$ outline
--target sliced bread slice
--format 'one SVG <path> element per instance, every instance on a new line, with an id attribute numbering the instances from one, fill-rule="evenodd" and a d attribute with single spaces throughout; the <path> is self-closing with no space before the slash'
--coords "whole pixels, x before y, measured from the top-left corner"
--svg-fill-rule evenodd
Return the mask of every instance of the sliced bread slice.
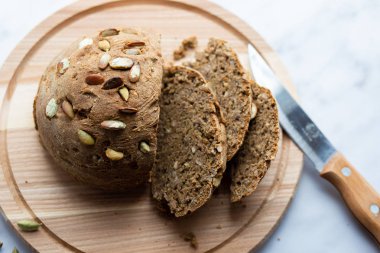
<path id="1" fill-rule="evenodd" d="M 196 61 L 188 65 L 202 73 L 209 84 L 211 89 L 216 95 L 222 111 L 223 116 L 226 120 L 227 144 L 227 160 L 231 160 L 242 144 L 244 137 L 249 125 L 251 108 L 251 91 L 249 79 L 236 54 L 231 47 L 228 46 L 227 42 L 219 39 L 211 38 L 206 49 L 202 52 L 196 55 Z"/>
<path id="2" fill-rule="evenodd" d="M 178 217 L 193 212 L 204 204 L 211 196 L 213 191 L 219 184 L 226 166 L 226 134 L 218 103 L 214 95 L 206 85 L 206 81 L 199 72 L 186 67 L 168 67 L 164 73 L 162 92 L 159 102 L 160 106 L 160 114 L 158 130 L 158 149 L 155 164 L 151 173 L 151 180 L 153 197 L 169 208 L 171 213 Z"/>
<path id="3" fill-rule="evenodd" d="M 234 158 L 231 164 L 231 176 L 232 180 L 231 187 L 231 201 L 234 202 L 238 201 L 254 192 L 259 183 L 266 173 L 269 167 L 271 162 L 275 157 L 278 149 L 278 145 L 280 137 L 280 131 L 278 113 L 276 102 L 269 90 L 258 85 L 252 82 L 253 103 L 252 106 L 252 119 L 250 123 L 249 128 L 242 146 Z"/>

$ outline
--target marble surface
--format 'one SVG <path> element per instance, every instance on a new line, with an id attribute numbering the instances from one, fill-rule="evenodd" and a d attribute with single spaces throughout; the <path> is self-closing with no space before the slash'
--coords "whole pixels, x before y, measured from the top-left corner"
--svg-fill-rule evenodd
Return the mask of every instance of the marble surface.
<path id="1" fill-rule="evenodd" d="M 376 0 L 316 0 L 312 1 L 292 0 L 285 1 L 277 0 L 253 0 L 249 1 L 239 0 L 212 0 L 240 17 L 255 28 L 279 54 L 289 71 L 305 109 L 337 148 L 343 152 L 369 182 L 380 192 L 380 158 L 378 146 L 380 142 L 379 126 L 380 122 L 380 46 L 380 2 Z M 343 203 L 338 193 L 313 170 L 310 162 L 306 161 L 297 192 L 287 212 L 272 236 L 258 251 L 263 252 L 368 252 L 380 252 L 379 246 L 352 216 Z M 2 3 L 0 10 L 0 64 L 2 64 L 15 45 L 36 25 L 50 14 L 73 1 L 69 0 L 13 0 Z M 28 252 L 23 244 L 13 233 L 3 219 L 0 219 L 0 240 L 5 243 L 0 252 L 10 252 L 15 245 L 23 252 Z"/>

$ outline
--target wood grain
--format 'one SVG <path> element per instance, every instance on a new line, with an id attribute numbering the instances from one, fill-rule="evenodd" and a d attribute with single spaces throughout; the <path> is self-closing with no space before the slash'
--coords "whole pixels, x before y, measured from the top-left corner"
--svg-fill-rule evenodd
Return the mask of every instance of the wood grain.
<path id="1" fill-rule="evenodd" d="M 170 59 L 172 51 L 184 37 L 195 35 L 199 38 L 200 46 L 204 46 L 212 35 L 229 41 L 245 63 L 247 58 L 246 46 L 248 42 L 255 44 L 282 81 L 292 87 L 285 69 L 276 55 L 257 33 L 235 16 L 211 3 L 201 0 L 180 1 L 176 0 L 118 1 L 97 0 L 93 1 L 80 1 L 59 11 L 43 22 L 21 41 L 6 61 L 0 72 L 0 87 L 7 86 L 0 113 L 0 203 L 3 213 L 16 230 L 15 224 L 19 219 L 32 218 L 44 224 L 37 233 L 18 233 L 34 250 L 42 252 L 234 252 L 247 252 L 261 244 L 276 226 L 293 196 L 302 166 L 303 156 L 295 145 L 284 135 L 279 153 L 254 195 L 235 205 L 230 204 L 228 188 L 225 184 L 206 205 L 191 216 L 180 219 L 169 218 L 157 211 L 146 186 L 127 194 L 106 194 L 76 183 L 55 165 L 39 143 L 37 133 L 34 129 L 32 115 L 32 103 L 40 77 L 53 57 L 79 37 L 110 27 L 135 26 L 151 28 L 162 34 L 163 57 Z M 179 235 L 193 231 L 200 246 L 194 251 Z"/>
<path id="2" fill-rule="evenodd" d="M 375 190 L 356 170 L 346 159 L 341 153 L 337 153 L 331 158 L 322 171 L 321 176 L 329 181 L 338 189 L 349 208 L 362 225 L 375 237 L 378 243 L 380 243 L 380 213 L 379 209 L 380 205 L 380 195 Z"/>

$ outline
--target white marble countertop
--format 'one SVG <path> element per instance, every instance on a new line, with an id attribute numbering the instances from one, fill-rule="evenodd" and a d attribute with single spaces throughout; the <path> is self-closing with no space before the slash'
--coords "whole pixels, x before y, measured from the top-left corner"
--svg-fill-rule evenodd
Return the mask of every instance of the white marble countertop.
<path id="1" fill-rule="evenodd" d="M 379 193 L 380 191 L 380 152 L 378 146 L 380 142 L 380 32 L 380 2 L 376 0 L 346 0 L 342 1 L 320 0 L 309 1 L 295 0 L 269 0 L 265 1 L 255 0 L 248 1 L 240 0 L 212 0 L 239 16 L 256 29 L 279 54 L 286 66 L 293 80 L 305 109 L 338 149 L 342 151 Z M 346 208 L 337 192 L 314 171 L 310 163 L 306 161 L 299 186 L 290 207 L 274 233 L 258 252 L 364 252 L 368 253 L 380 252 L 380 247 L 354 218 Z M 13 0 L 3 2 L 0 11 L 0 64 L 2 64 L 16 44 L 36 25 L 50 14 L 73 1 L 69 0 Z M 16 244 L 21 253 L 27 252 L 23 244 L 12 232 L 4 221 L 0 218 L 0 240 L 5 243 L 0 252 L 10 252 Z"/>

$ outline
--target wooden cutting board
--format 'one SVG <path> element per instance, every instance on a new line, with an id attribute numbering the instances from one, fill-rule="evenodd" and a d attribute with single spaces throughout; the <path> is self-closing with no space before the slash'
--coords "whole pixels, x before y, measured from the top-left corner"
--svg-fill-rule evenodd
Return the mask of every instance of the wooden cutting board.
<path id="1" fill-rule="evenodd" d="M 7 87 L 0 113 L 0 204 L 4 214 L 20 236 L 34 249 L 41 252 L 245 252 L 255 248 L 267 238 L 281 218 L 293 195 L 299 178 L 303 160 L 303 156 L 285 134 L 279 152 L 269 171 L 253 196 L 246 198 L 242 203 L 230 205 L 228 189 L 223 188 L 203 207 L 191 216 L 179 219 L 166 216 L 157 211 L 150 197 L 148 187 L 126 194 L 107 194 L 83 186 L 75 182 L 55 165 L 40 144 L 32 120 L 32 104 L 41 74 L 53 57 L 73 41 L 86 34 L 92 34 L 101 29 L 112 27 L 133 26 L 153 28 L 162 34 L 163 55 L 171 60 L 171 52 L 183 38 L 193 35 L 198 36 L 201 46 L 205 45 L 209 37 L 214 36 L 228 40 L 246 63 L 246 46 L 249 41 L 257 47 L 281 79 L 292 88 L 285 69 L 274 52 L 253 29 L 230 13 L 213 4 L 203 0 L 180 1 L 176 0 L 114 1 L 99 0 L 95 1 L 80 1 L 61 10 L 44 21 L 22 40 L 6 61 L 0 72 L 0 87 Z M 18 231 L 15 225 L 19 219 L 33 218 L 44 224 L 36 233 L 23 233 Z M 190 232 L 194 233 L 199 244 L 198 249 L 194 249 L 180 236 Z"/>

